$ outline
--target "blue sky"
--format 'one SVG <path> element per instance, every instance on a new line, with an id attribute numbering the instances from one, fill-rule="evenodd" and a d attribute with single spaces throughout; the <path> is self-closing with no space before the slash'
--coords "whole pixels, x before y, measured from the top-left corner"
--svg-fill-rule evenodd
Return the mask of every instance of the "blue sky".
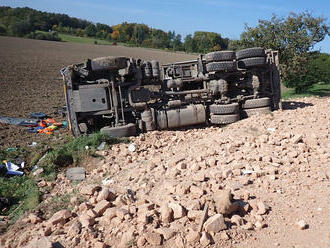
<path id="1" fill-rule="evenodd" d="M 315 16 L 322 16 L 326 18 L 330 18 L 330 1 L 326 0 L 238 0 L 203 0 L 199 1 L 195 0 L 145 0 L 133 1 L 123 0 L 119 1 L 103 0 L 31 0 L 27 1 L 21 0 L 0 0 L 0 5 L 4 6 L 19 7 L 27 6 L 33 8 L 44 11 L 66 14 L 91 21 L 114 25 L 125 21 L 130 22 L 144 23 L 154 28 L 159 28 L 166 31 L 172 30 L 184 36 L 195 31 L 210 31 L 220 33 L 223 37 L 227 37 L 233 39 L 238 39 L 246 24 L 250 26 L 255 26 L 259 19 L 270 19 L 273 13 L 279 16 L 285 17 L 291 12 L 295 12 L 308 11 Z M 328 36 L 324 41 L 318 44 L 316 48 L 320 48 L 322 52 L 330 53 L 330 39 Z"/>

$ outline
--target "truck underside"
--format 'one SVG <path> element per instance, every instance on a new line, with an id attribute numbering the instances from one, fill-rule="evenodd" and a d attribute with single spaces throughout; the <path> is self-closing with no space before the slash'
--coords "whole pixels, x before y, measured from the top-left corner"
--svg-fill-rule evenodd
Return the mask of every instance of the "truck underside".
<path id="1" fill-rule="evenodd" d="M 114 137 L 132 136 L 140 132 L 178 128 L 193 125 L 207 123 L 218 125 L 228 124 L 257 113 L 266 113 L 281 107 L 281 99 L 278 52 L 259 48 L 249 48 L 238 52 L 228 51 L 220 51 L 201 55 L 195 60 L 168 64 L 160 66 L 158 61 L 147 61 L 140 59 L 121 57 L 105 57 L 88 60 L 84 63 L 68 66 L 61 70 L 65 84 L 65 94 L 70 128 L 75 136 L 91 133 L 99 130 Z"/>

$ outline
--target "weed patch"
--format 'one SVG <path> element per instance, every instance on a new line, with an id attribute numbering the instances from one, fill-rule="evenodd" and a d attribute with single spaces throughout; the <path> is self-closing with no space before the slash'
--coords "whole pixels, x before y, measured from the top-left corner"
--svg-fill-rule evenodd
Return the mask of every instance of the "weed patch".
<path id="1" fill-rule="evenodd" d="M 0 215 L 10 216 L 11 222 L 15 222 L 24 212 L 34 209 L 39 203 L 40 197 L 40 193 L 38 188 L 33 178 L 29 176 L 23 175 L 25 176 L 16 176 L 8 178 L 6 177 L 0 177 L 0 197 L 6 199 L 7 199 L 6 204 L 4 204 L 0 210 Z"/>
<path id="2" fill-rule="evenodd" d="M 66 194 L 58 197 L 54 197 L 50 203 L 39 205 L 41 193 L 40 192 L 33 176 L 28 174 L 33 166 L 37 164 L 40 167 L 44 169 L 41 175 L 46 180 L 55 181 L 57 172 L 62 168 L 72 164 L 78 164 L 86 156 L 94 156 L 98 146 L 104 141 L 108 145 L 124 142 L 129 142 L 129 140 L 124 138 L 116 139 L 100 133 L 96 133 L 92 135 L 76 138 L 69 137 L 67 141 L 63 144 L 52 147 L 43 146 L 32 149 L 18 149 L 0 150 L 0 162 L 6 160 L 18 164 L 23 161 L 29 161 L 28 166 L 24 168 L 25 175 L 9 177 L 6 174 L 6 170 L 4 167 L 0 172 L 0 215 L 8 216 L 13 224 L 22 214 L 28 211 L 34 209 L 38 206 L 40 212 L 41 208 L 50 208 L 46 212 L 51 214 L 63 209 L 68 208 L 72 194 Z M 80 195 L 78 198 L 83 201 Z M 78 196 L 76 192 L 74 194 Z"/>
<path id="3" fill-rule="evenodd" d="M 128 143 L 130 139 L 124 138 L 112 138 L 107 135 L 99 133 L 97 133 L 87 136 L 78 137 L 78 138 L 69 137 L 65 144 L 60 145 L 51 149 L 45 157 L 44 159 L 40 160 L 39 165 L 45 169 L 43 175 L 46 179 L 51 180 L 55 176 L 57 171 L 64 167 L 74 164 L 79 164 L 84 157 L 89 156 L 96 156 L 97 147 L 103 142 L 104 142 L 108 145 L 119 143 Z"/>

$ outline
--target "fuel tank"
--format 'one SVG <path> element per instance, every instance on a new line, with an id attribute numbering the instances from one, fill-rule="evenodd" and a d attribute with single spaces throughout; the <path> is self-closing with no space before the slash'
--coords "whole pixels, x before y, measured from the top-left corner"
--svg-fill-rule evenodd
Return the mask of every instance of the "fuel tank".
<path id="1" fill-rule="evenodd" d="M 156 111 L 156 115 L 157 123 L 158 128 L 162 130 L 167 129 L 176 128 L 193 125 L 205 123 L 206 121 L 206 116 L 205 107 L 201 104 L 192 105 L 194 104 L 178 108 L 166 110 L 160 110 Z"/>

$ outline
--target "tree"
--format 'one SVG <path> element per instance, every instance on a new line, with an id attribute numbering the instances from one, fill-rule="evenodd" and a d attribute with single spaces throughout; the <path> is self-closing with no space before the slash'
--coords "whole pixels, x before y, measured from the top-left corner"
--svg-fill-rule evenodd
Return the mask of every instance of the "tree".
<path id="1" fill-rule="evenodd" d="M 85 34 L 89 37 L 95 37 L 97 30 L 94 24 L 90 24 L 86 27 L 85 32 Z"/>
<path id="2" fill-rule="evenodd" d="M 15 36 L 23 37 L 25 35 L 31 32 L 35 31 L 35 27 L 34 29 L 32 18 L 29 16 L 28 15 L 25 19 L 16 21 L 10 25 L 10 29 L 12 34 Z"/>
<path id="3" fill-rule="evenodd" d="M 119 31 L 118 30 L 114 30 L 111 35 L 111 38 L 116 41 L 118 40 L 119 35 Z"/>
<path id="4" fill-rule="evenodd" d="M 313 81 L 317 83 L 322 82 L 328 84 L 330 84 L 330 55 L 325 53 L 319 53 L 317 52 L 312 54 L 308 64 L 308 75 L 307 73 L 308 80 Z"/>
<path id="5" fill-rule="evenodd" d="M 310 81 L 310 77 L 307 77 L 308 71 L 308 66 L 310 58 L 310 52 L 318 42 L 322 41 L 330 33 L 330 28 L 327 24 L 325 18 L 321 17 L 314 17 L 310 14 L 306 12 L 299 13 L 301 14 L 290 13 L 286 19 L 277 17 L 274 14 L 270 21 L 260 19 L 257 27 L 250 27 L 246 26 L 246 31 L 241 34 L 240 40 L 231 42 L 229 46 L 233 49 L 238 49 L 256 46 L 278 50 L 280 55 L 282 77 L 286 86 L 294 88 L 296 92 L 301 92 L 316 82 Z"/>
<path id="6" fill-rule="evenodd" d="M 191 34 L 189 34 L 185 37 L 184 42 L 184 50 L 189 53 L 190 52 L 194 52 L 196 48 L 195 47 L 195 41 L 193 39 Z"/>
<path id="7" fill-rule="evenodd" d="M 136 24 L 133 29 L 133 37 L 135 44 L 139 45 L 143 44 L 142 43 L 147 37 L 149 33 L 149 29 L 147 25 L 141 24 Z"/>
<path id="8" fill-rule="evenodd" d="M 164 32 L 163 30 L 157 29 L 152 29 L 151 31 L 152 41 L 151 46 L 155 48 L 170 48 L 170 41 L 171 34 L 169 33 Z"/>
<path id="9" fill-rule="evenodd" d="M 177 51 L 182 49 L 182 38 L 180 34 L 177 34 L 173 39 L 173 50 Z"/>
<path id="10" fill-rule="evenodd" d="M 194 33 L 194 35 L 193 39 L 195 43 L 195 52 L 206 53 L 213 51 L 224 50 L 228 49 L 228 41 L 227 39 L 223 39 L 220 34 L 212 32 L 208 32 L 198 31 Z"/>
<path id="11" fill-rule="evenodd" d="M 202 53 L 206 53 L 212 50 L 212 45 L 210 40 L 207 34 L 207 32 L 198 31 L 194 33 L 194 37 L 193 38 L 196 44 L 196 52 Z"/>
<path id="12" fill-rule="evenodd" d="M 96 26 L 96 28 L 98 32 L 101 31 L 105 31 L 107 33 L 112 33 L 112 28 L 109 26 L 105 24 L 97 23 Z"/>

